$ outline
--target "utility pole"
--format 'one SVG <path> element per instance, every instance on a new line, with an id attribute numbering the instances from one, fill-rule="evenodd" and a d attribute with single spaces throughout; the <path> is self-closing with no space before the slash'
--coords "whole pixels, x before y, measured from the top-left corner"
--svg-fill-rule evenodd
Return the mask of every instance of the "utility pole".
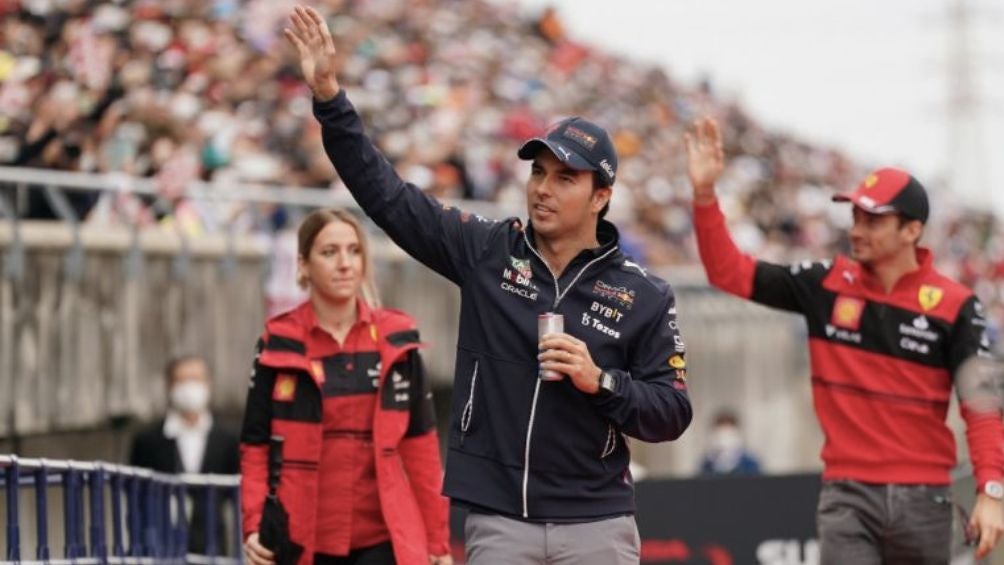
<path id="1" fill-rule="evenodd" d="M 979 78 L 981 66 L 973 45 L 975 35 L 972 26 L 975 11 L 969 0 L 949 0 L 947 76 L 948 84 L 947 170 L 950 192 L 963 204 L 980 210 L 990 210 L 993 204 L 992 176 L 988 157 L 987 134 L 984 125 L 986 118 L 984 112 L 988 109 L 982 97 Z"/>

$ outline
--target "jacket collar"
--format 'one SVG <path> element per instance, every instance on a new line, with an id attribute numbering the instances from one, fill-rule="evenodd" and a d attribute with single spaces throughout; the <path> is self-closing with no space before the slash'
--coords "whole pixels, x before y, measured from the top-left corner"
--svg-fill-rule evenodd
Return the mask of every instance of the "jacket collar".
<path id="1" fill-rule="evenodd" d="M 189 425 L 182 415 L 177 410 L 169 409 L 165 417 L 162 429 L 163 435 L 168 438 L 174 439 L 186 431 L 194 433 L 208 434 L 213 424 L 213 416 L 207 411 L 200 415 L 200 416 L 194 425 Z"/>
<path id="2" fill-rule="evenodd" d="M 305 333 L 308 333 L 316 328 L 321 329 L 311 302 L 308 299 L 291 312 L 299 324 L 305 329 Z M 357 317 L 353 327 L 360 324 L 371 324 L 373 320 L 372 312 L 371 308 L 362 297 L 357 297 Z"/>
<path id="3" fill-rule="evenodd" d="M 838 262 L 834 265 L 833 281 L 838 287 L 850 289 L 856 287 L 880 294 L 885 294 L 884 288 L 871 272 L 864 268 L 862 264 L 846 256 L 838 256 Z M 893 287 L 899 291 L 919 286 L 926 280 L 934 270 L 933 259 L 933 254 L 928 248 L 918 247 L 916 253 L 918 268 L 914 270 L 903 274 Z"/>
<path id="4" fill-rule="evenodd" d="M 894 288 L 910 288 L 917 285 L 927 277 L 933 269 L 933 254 L 928 248 L 918 247 L 916 250 L 916 259 L 918 264 L 918 268 L 903 274 L 895 283 Z M 883 290 L 881 283 L 875 278 L 873 274 L 863 267 L 860 263 L 854 262 L 861 277 L 862 283 L 866 286 L 873 289 Z"/>
<path id="5" fill-rule="evenodd" d="M 597 225 L 596 235 L 599 246 L 592 248 L 588 248 L 581 250 L 573 261 L 583 258 L 590 260 L 600 256 L 606 253 L 617 246 L 619 242 L 619 233 L 615 225 L 604 219 L 600 219 Z M 538 248 L 535 238 L 535 233 L 533 229 L 532 224 L 528 218 L 526 225 L 526 233 L 528 242 L 536 248 Z"/>

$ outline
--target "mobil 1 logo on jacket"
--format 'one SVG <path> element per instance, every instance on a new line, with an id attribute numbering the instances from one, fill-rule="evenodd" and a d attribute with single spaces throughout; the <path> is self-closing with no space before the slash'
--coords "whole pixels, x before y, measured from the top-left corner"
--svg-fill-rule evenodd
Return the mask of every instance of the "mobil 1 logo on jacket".
<path id="1" fill-rule="evenodd" d="M 510 256 L 508 262 L 502 267 L 500 287 L 502 290 L 519 297 L 528 301 L 536 301 L 539 296 L 539 289 L 534 282 L 532 272 L 531 263 L 529 258 L 518 258 L 514 256 Z"/>

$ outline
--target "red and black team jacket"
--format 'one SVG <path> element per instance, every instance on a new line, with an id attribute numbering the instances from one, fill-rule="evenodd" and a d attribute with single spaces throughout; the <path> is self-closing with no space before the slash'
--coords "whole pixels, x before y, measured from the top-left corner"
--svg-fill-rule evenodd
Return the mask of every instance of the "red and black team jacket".
<path id="1" fill-rule="evenodd" d="M 322 429 L 324 399 L 339 392 L 325 389 L 326 376 L 342 359 L 312 355 L 309 336 L 310 304 L 306 304 L 269 320 L 258 346 L 241 436 L 241 455 L 243 531 L 245 537 L 258 529 L 266 491 L 268 441 L 271 434 L 284 436 L 284 459 L 278 495 L 290 515 L 291 539 L 305 547 L 301 565 L 311 564 L 316 550 L 315 529 L 320 502 L 319 473 L 323 442 L 330 440 Z M 397 564 L 428 564 L 428 556 L 448 553 L 448 500 L 442 496 L 442 470 L 430 390 L 417 349 L 421 346 L 413 320 L 404 313 L 389 309 L 374 309 L 369 312 L 374 354 L 379 355 L 372 368 L 378 381 L 372 433 L 379 502 L 393 546 Z M 323 501 L 327 507 L 338 501 Z"/>
<path id="2" fill-rule="evenodd" d="M 833 261 L 811 262 L 782 266 L 759 261 L 741 253 L 730 237 L 718 203 L 695 207 L 694 219 L 701 258 L 712 286 L 761 304 L 802 314 L 808 325 L 814 405 L 826 440 L 821 454 L 825 464 L 824 479 L 849 479 L 872 483 L 947 484 L 956 459 L 955 439 L 945 422 L 955 372 L 967 358 L 988 352 L 982 306 L 969 289 L 935 271 L 930 251 L 918 248 L 919 269 L 903 276 L 889 295 L 858 263 L 842 256 Z M 976 480 L 980 488 L 989 480 L 1000 480 L 1004 471 L 1004 427 L 999 414 L 977 414 L 962 407 Z"/>

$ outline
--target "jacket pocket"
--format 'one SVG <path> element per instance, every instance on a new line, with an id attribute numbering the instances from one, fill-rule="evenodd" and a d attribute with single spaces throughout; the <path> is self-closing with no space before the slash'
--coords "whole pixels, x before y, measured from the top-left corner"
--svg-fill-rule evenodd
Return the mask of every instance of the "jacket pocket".
<path id="1" fill-rule="evenodd" d="M 605 459 L 614 453 L 617 448 L 619 434 L 614 426 L 608 423 L 603 448 L 600 454 L 600 458 L 601 460 Z"/>
<path id="2" fill-rule="evenodd" d="M 470 390 L 467 398 L 462 410 L 460 418 L 460 442 L 462 446 L 467 433 L 469 432 L 471 423 L 474 417 L 475 403 L 474 404 L 478 376 L 479 364 L 479 360 L 475 359 L 474 365 L 471 378 Z"/>

